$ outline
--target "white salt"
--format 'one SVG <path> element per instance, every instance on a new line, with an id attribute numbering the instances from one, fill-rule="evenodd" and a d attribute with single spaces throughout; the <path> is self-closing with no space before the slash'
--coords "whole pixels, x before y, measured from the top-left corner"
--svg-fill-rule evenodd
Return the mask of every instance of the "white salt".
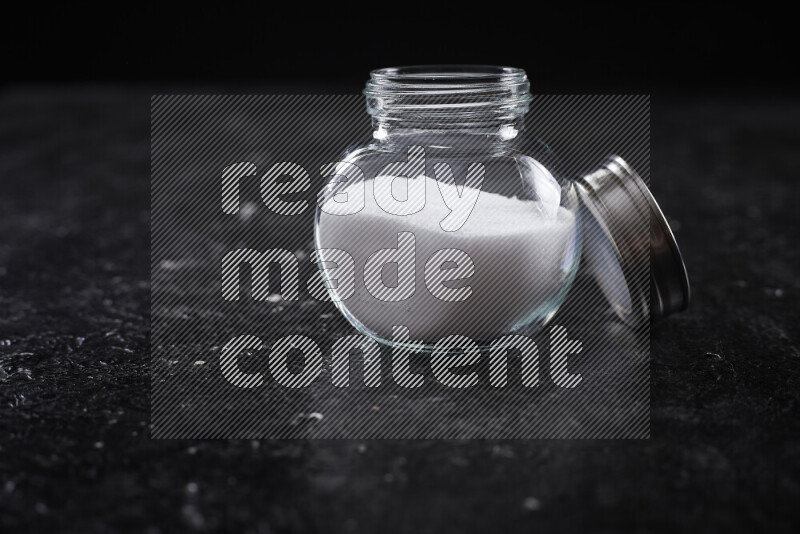
<path id="1" fill-rule="evenodd" d="M 565 283 L 572 262 L 575 216 L 564 207 L 554 210 L 535 202 L 481 191 L 469 217 L 457 231 L 443 231 L 440 223 L 450 212 L 439 189 L 456 188 L 427 177 L 425 187 L 425 204 L 422 210 L 411 215 L 399 216 L 388 213 L 377 204 L 373 194 L 374 181 L 348 184 L 343 190 L 351 199 L 365 196 L 364 209 L 352 215 L 331 215 L 333 198 L 329 198 L 323 206 L 317 229 L 318 248 L 334 248 L 347 251 L 354 258 L 356 269 L 355 295 L 338 304 L 371 333 L 390 340 L 393 326 L 402 325 L 409 328 L 412 339 L 430 342 L 449 335 L 460 334 L 476 339 L 490 339 L 509 332 L 512 328 L 548 314 L 547 303 Z M 377 299 L 368 292 L 364 283 L 364 265 L 372 254 L 381 249 L 398 248 L 398 232 L 412 232 L 415 237 L 415 290 L 410 298 L 396 302 L 385 302 Z M 425 265 L 430 256 L 440 249 L 458 249 L 468 254 L 474 265 L 474 274 L 466 280 L 446 283 L 448 287 L 470 286 L 473 293 L 464 301 L 452 302 L 436 299 L 425 284 Z M 391 287 L 390 269 L 384 269 L 383 281 Z"/>

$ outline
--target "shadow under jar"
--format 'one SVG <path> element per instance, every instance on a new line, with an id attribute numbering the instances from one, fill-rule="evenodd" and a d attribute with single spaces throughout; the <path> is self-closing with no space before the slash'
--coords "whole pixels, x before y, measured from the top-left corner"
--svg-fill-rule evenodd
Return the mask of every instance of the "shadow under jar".
<path id="1" fill-rule="evenodd" d="M 358 330 L 384 343 L 429 347 L 445 336 L 460 335 L 484 342 L 512 332 L 540 328 L 554 315 L 568 292 L 578 264 L 581 230 L 575 186 L 556 173 L 552 156 L 543 144 L 520 134 L 531 97 L 529 81 L 523 69 L 499 67 L 445 66 L 392 68 L 373 71 L 364 93 L 373 124 L 372 141 L 348 151 L 334 168 L 328 169 L 329 180 L 320 193 L 315 223 L 317 259 L 322 264 L 331 300 Z M 398 338 L 396 326 L 408 328 L 406 337 Z M 349 268 L 355 276 L 344 274 Z"/>

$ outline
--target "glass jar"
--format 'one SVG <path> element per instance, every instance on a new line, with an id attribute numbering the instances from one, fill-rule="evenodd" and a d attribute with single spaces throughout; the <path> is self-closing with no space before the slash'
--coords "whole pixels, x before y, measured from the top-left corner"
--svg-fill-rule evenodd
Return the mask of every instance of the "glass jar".
<path id="1" fill-rule="evenodd" d="M 588 200 L 593 189 L 560 175 L 554 156 L 544 144 L 521 134 L 524 116 L 532 98 L 526 72 L 517 68 L 444 66 L 391 68 L 373 71 L 364 93 L 373 125 L 372 140 L 348 150 L 338 163 L 322 170 L 329 179 L 319 194 L 315 225 L 316 256 L 331 300 L 358 330 L 384 343 L 428 348 L 446 336 L 459 335 L 486 342 L 516 331 L 532 332 L 547 323 L 561 306 L 574 279 L 582 248 L 582 223 L 579 195 Z M 625 276 L 625 249 L 594 243 L 595 269 L 600 272 L 608 257 L 621 259 L 617 275 Z M 609 298 L 620 299 L 620 291 L 608 291 Z M 605 288 L 616 288 L 616 281 L 606 279 Z M 613 226 L 601 223 L 601 228 L 613 232 Z"/>

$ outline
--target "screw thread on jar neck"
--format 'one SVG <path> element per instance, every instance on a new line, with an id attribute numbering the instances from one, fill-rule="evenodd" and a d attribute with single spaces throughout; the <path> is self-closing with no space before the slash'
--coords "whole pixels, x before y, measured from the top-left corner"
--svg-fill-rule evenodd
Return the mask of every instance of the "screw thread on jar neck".
<path id="1" fill-rule="evenodd" d="M 386 68 L 373 71 L 364 91 L 367 102 L 367 111 L 373 117 L 374 137 L 380 141 L 392 135 L 410 132 L 435 132 L 443 134 L 472 134 L 496 136 L 501 140 L 514 138 L 522 127 L 522 120 L 532 98 L 528 79 L 524 70 L 516 68 L 488 66 L 425 66 Z"/>

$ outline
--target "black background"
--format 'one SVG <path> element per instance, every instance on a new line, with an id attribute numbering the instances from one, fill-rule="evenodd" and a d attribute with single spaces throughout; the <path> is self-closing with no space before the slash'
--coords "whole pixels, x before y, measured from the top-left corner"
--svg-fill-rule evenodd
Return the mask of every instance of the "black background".
<path id="1" fill-rule="evenodd" d="M 767 5 L 641 4 L 637 6 L 509 4 L 453 5 L 441 15 L 425 4 L 298 6 L 289 14 L 265 2 L 234 9 L 230 6 L 170 8 L 157 4 L 105 4 L 102 8 L 38 5 L 5 14 L 0 103 L 0 307 L 0 531 L 131 531 L 364 532 L 525 531 L 794 531 L 800 487 L 798 253 L 800 145 L 796 55 L 792 14 Z M 695 300 L 690 310 L 653 326 L 651 333 L 651 439 L 646 441 L 538 441 L 496 442 L 154 441 L 149 439 L 149 95 L 156 92 L 357 92 L 372 68 L 418 63 L 488 63 L 525 67 L 537 93 L 652 93 L 652 188 L 674 227 L 692 279 Z"/>
<path id="2" fill-rule="evenodd" d="M 792 93 L 798 86 L 792 17 L 772 6 L 750 4 L 746 9 L 725 4 L 638 3 L 629 5 L 548 3 L 454 5 L 440 12 L 425 4 L 296 6 L 292 13 L 264 2 L 236 6 L 223 4 L 177 8 L 152 3 L 91 8 L 56 5 L 6 20 L 9 26 L 3 72 L 6 82 L 76 83 L 97 82 L 238 84 L 263 88 L 309 86 L 312 91 L 347 91 L 362 86 L 370 69 L 411 64 L 500 64 L 525 68 L 539 93 L 610 92 L 730 96 L 769 92 Z"/>

